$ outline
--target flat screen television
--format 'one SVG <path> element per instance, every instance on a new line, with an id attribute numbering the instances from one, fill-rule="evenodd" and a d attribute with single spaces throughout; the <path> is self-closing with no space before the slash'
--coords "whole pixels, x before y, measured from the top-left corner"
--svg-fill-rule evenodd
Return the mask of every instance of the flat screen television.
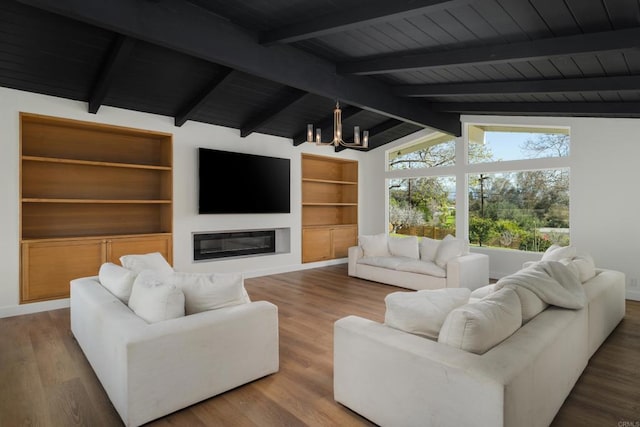
<path id="1" fill-rule="evenodd" d="M 199 179 L 199 214 L 229 214 L 290 213 L 290 160 L 288 159 L 202 148 L 199 148 L 199 159 L 198 163 Z"/>

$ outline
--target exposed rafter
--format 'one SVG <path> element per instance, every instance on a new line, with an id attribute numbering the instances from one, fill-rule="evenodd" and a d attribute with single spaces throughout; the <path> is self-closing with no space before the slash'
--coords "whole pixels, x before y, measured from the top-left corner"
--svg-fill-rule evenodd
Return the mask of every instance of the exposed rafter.
<path id="1" fill-rule="evenodd" d="M 315 123 L 315 128 L 320 128 L 323 135 L 329 135 L 333 133 L 334 119 L 333 113 L 320 120 L 316 125 Z M 352 117 L 364 111 L 360 108 L 348 106 L 343 108 L 342 109 L 342 119 L 343 123 Z M 307 141 L 307 132 L 306 128 L 296 135 L 293 139 L 293 145 L 296 146 L 303 144 Z"/>
<path id="2" fill-rule="evenodd" d="M 263 109 L 241 126 L 240 131 L 241 138 L 249 135 L 276 118 L 281 113 L 295 105 L 298 102 L 309 94 L 305 92 L 297 89 L 290 88 L 286 88 L 279 98 Z"/>
<path id="3" fill-rule="evenodd" d="M 368 148 L 367 151 L 377 148 L 385 144 L 380 141 L 382 140 L 376 138 L 376 136 L 388 131 L 396 128 L 405 124 L 404 122 L 394 119 L 389 119 L 375 126 L 369 130 L 370 135 Z M 338 146 L 335 151 L 338 152 L 348 147 Z"/>
<path id="4" fill-rule="evenodd" d="M 380 22 L 386 22 L 411 16 L 429 13 L 462 4 L 468 3 L 472 0 L 396 0 L 392 1 L 384 0 L 366 1 L 362 6 L 342 10 L 338 13 L 332 13 L 312 18 L 306 21 L 280 28 L 263 34 L 260 41 L 265 44 L 279 43 L 289 43 L 363 27 Z"/>
<path id="5" fill-rule="evenodd" d="M 572 116 L 599 117 L 640 117 L 640 102 L 534 102 L 530 103 L 506 102 L 491 102 L 483 103 L 473 102 L 469 103 L 459 102 L 435 103 L 436 108 L 442 111 L 473 114 L 527 115 Z"/>
<path id="6" fill-rule="evenodd" d="M 130 0 L 45 0 L 18 0 L 23 3 L 95 25 L 244 72 L 332 99 L 340 99 L 349 104 L 423 127 L 429 126 L 454 135 L 461 135 L 459 115 L 435 112 L 425 105 L 395 96 L 389 86 L 374 79 L 347 77 L 336 74 L 335 64 L 288 46 L 266 47 L 259 44 L 255 35 L 237 27 L 226 20 L 205 11 L 196 5 L 180 0 L 165 0 L 158 2 Z"/>
<path id="7" fill-rule="evenodd" d="M 370 75 L 423 69 L 465 65 L 524 61 L 561 56 L 609 51 L 617 51 L 636 48 L 640 45 L 640 27 L 628 29 L 542 39 L 531 41 L 424 53 L 404 54 L 397 53 L 392 56 L 378 57 L 342 63 L 338 67 L 338 72 L 345 74 Z"/>
<path id="8" fill-rule="evenodd" d="M 416 97 L 461 96 L 476 95 L 515 94 L 557 93 L 580 92 L 616 91 L 637 91 L 640 87 L 640 76 L 616 76 L 612 77 L 600 77 L 542 80 L 525 80 L 515 81 L 481 82 L 435 84 L 413 85 L 399 85 L 394 88 L 394 92 L 399 96 Z"/>
<path id="9" fill-rule="evenodd" d="M 89 113 L 96 114 L 103 102 L 114 79 L 123 67 L 130 55 L 135 45 L 135 40 L 125 36 L 119 35 L 114 42 L 104 63 L 89 96 L 88 107 Z"/>
<path id="10" fill-rule="evenodd" d="M 234 71 L 230 69 L 227 69 L 219 75 L 214 78 L 204 89 L 198 93 L 200 94 L 182 108 L 176 116 L 174 122 L 175 126 L 179 127 L 196 114 L 203 106 L 209 100 L 215 95 L 216 91 L 220 89 L 224 84 L 232 78 Z"/>

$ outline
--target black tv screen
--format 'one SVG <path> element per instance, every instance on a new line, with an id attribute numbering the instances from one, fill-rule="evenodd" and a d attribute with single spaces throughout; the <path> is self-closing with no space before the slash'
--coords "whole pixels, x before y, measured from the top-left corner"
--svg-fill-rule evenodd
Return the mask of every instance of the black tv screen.
<path id="1" fill-rule="evenodd" d="M 290 160 L 288 159 L 216 150 L 212 149 L 199 148 L 199 214 L 236 214 L 259 213 L 290 213 Z"/>

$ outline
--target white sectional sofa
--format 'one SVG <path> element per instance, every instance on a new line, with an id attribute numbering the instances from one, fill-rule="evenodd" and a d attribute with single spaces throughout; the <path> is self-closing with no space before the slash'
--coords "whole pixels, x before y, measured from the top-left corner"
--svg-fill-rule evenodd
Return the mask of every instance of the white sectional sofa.
<path id="1" fill-rule="evenodd" d="M 71 280 L 71 330 L 117 411 L 127 426 L 137 426 L 277 371 L 279 366 L 278 327 L 277 306 L 265 301 L 251 302 L 152 323 L 148 323 L 138 316 L 119 299 L 102 286 L 97 276 Z"/>
<path id="2" fill-rule="evenodd" d="M 588 363 L 589 359 L 625 315 L 625 277 L 623 273 L 609 270 L 597 270 L 597 275 L 583 283 L 587 303 L 584 308 L 575 310 L 549 306 L 501 342 L 482 354 L 477 354 L 363 318 L 351 316 L 336 321 L 334 332 L 334 399 L 381 426 L 458 426 L 463 425 L 524 427 L 549 425 Z"/>
<path id="3" fill-rule="evenodd" d="M 424 238 L 419 241 L 415 236 L 403 237 L 391 237 L 382 234 L 371 236 L 360 236 L 360 245 L 349 248 L 348 255 L 348 272 L 350 276 L 415 290 L 462 287 L 475 289 L 489 284 L 489 259 L 488 255 L 470 253 L 467 242 L 451 238 L 441 241 Z"/>

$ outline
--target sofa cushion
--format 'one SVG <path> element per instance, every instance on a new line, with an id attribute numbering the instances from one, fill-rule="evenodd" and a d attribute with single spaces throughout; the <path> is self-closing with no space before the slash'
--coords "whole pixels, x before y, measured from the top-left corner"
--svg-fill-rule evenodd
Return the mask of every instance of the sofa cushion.
<path id="1" fill-rule="evenodd" d="M 125 255 L 120 257 L 120 261 L 123 267 L 138 273 L 144 270 L 153 270 L 163 274 L 170 274 L 174 271 L 171 266 L 159 252 L 152 253 L 144 254 Z"/>
<path id="2" fill-rule="evenodd" d="M 523 323 L 526 323 L 546 309 L 549 305 L 541 299 L 534 293 L 532 291 L 521 286 L 511 285 L 506 285 L 505 288 L 509 288 L 515 291 L 519 298 L 521 304 L 522 318 Z"/>
<path id="3" fill-rule="evenodd" d="M 446 268 L 447 263 L 451 260 L 464 254 L 466 249 L 465 248 L 465 243 L 462 239 L 458 239 L 448 234 L 440 243 L 437 250 L 435 258 L 435 263 L 441 267 Z"/>
<path id="4" fill-rule="evenodd" d="M 445 278 L 446 276 L 446 270 L 432 262 L 417 260 L 406 260 L 408 261 L 401 262 L 396 265 L 395 269 L 399 271 L 403 271 L 427 275 L 436 277 Z"/>
<path id="5" fill-rule="evenodd" d="M 543 254 L 541 260 L 544 261 L 559 261 L 565 258 L 571 259 L 576 256 L 576 249 L 573 245 L 565 246 L 561 246 L 556 244 L 552 244 Z"/>
<path id="6" fill-rule="evenodd" d="M 358 263 L 383 268 L 395 270 L 400 264 L 411 261 L 413 261 L 409 258 L 400 257 L 384 256 L 378 256 L 374 257 L 362 258 L 358 260 Z"/>
<path id="7" fill-rule="evenodd" d="M 386 233 L 381 233 L 376 235 L 363 235 L 359 236 L 359 243 L 363 250 L 363 257 L 380 257 L 389 256 L 390 254 L 388 247 L 388 241 Z"/>
<path id="8" fill-rule="evenodd" d="M 467 351 L 478 354 L 484 353 L 507 338 L 520 328 L 522 321 L 521 306 L 517 293 L 511 289 L 503 288 L 478 301 L 464 305 L 453 310 L 448 314 L 443 324 L 438 337 L 439 342 Z"/>
<path id="9" fill-rule="evenodd" d="M 414 236 L 401 237 L 389 236 L 388 241 L 388 249 L 391 255 L 394 256 L 405 257 L 415 259 L 419 259 L 419 249 L 418 238 Z"/>
<path id="10" fill-rule="evenodd" d="M 125 304 L 128 304 L 136 274 L 132 271 L 112 263 L 108 262 L 101 265 L 98 276 L 99 276 L 99 282 L 110 292 Z"/>
<path id="11" fill-rule="evenodd" d="M 245 290 L 243 277 L 241 273 L 190 273 L 176 272 L 167 278 L 167 282 L 174 285 L 184 293 L 185 301 L 185 312 L 187 315 L 234 305 L 244 304 L 250 302 Z"/>
<path id="12" fill-rule="evenodd" d="M 185 314 L 185 297 L 182 291 L 173 284 L 166 283 L 166 276 L 156 271 L 150 270 L 144 270 L 139 273 L 134 282 L 129 300 L 129 308 L 138 316 L 148 322 L 153 323 L 174 318 L 183 317 Z"/>
<path id="13" fill-rule="evenodd" d="M 391 327 L 415 334 L 435 339 L 437 338 L 443 323 L 450 311 L 466 303 L 469 298 L 470 290 L 466 288 L 445 288 L 434 290 L 423 290 L 415 292 L 396 292 L 389 294 L 385 297 L 386 310 L 385 315 L 385 324 Z"/>
<path id="14" fill-rule="evenodd" d="M 420 260 L 434 262 L 438 248 L 440 244 L 440 240 L 432 239 L 427 237 L 423 237 L 420 241 L 419 248 L 420 246 Z"/>

